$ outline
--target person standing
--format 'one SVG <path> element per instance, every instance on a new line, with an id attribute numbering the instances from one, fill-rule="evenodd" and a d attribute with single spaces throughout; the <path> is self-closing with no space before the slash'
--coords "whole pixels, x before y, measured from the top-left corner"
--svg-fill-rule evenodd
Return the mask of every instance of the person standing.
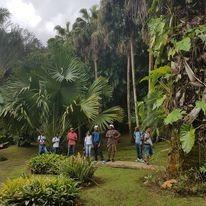
<path id="1" fill-rule="evenodd" d="M 38 136 L 39 148 L 39 154 L 42 154 L 47 152 L 46 145 L 45 146 L 46 138 L 47 137 L 45 137 L 43 132 L 40 132 L 40 135 Z"/>
<path id="2" fill-rule="evenodd" d="M 92 140 L 94 151 L 94 157 L 95 161 L 98 161 L 98 156 L 100 156 L 102 162 L 103 160 L 104 162 L 104 159 L 101 147 L 102 147 L 101 142 L 102 141 L 101 134 L 100 134 L 98 125 L 95 125 L 94 128 L 94 132 L 92 134 Z"/>
<path id="3" fill-rule="evenodd" d="M 87 157 L 91 157 L 91 150 L 93 145 L 92 140 L 92 136 L 89 131 L 86 133 L 86 135 L 84 140 L 85 150 L 85 156 Z"/>
<path id="4" fill-rule="evenodd" d="M 53 148 L 52 147 L 53 152 L 57 154 L 58 152 L 59 154 L 59 147 L 60 141 L 60 137 L 61 136 L 57 135 L 56 136 L 52 138 Z"/>
<path id="5" fill-rule="evenodd" d="M 153 153 L 153 147 L 152 149 L 153 143 L 152 144 L 151 134 L 152 132 L 151 128 L 147 128 L 147 129 L 143 137 L 143 152 L 144 160 L 146 164 L 149 164 L 149 160 Z"/>
<path id="6" fill-rule="evenodd" d="M 113 124 L 110 124 L 109 127 L 109 129 L 106 134 L 106 138 L 108 138 L 107 143 L 108 154 L 108 158 L 107 162 L 112 161 L 110 160 L 114 161 L 115 156 L 117 149 L 116 147 L 118 143 L 120 135 L 120 133 L 116 130 L 115 129 Z"/>
<path id="7" fill-rule="evenodd" d="M 67 135 L 68 147 L 68 156 L 74 155 L 75 151 L 75 148 L 77 140 L 77 135 L 73 128 L 70 128 L 70 129 Z"/>
<path id="8" fill-rule="evenodd" d="M 144 162 L 142 158 L 142 141 L 143 135 L 142 131 L 140 131 L 139 127 L 135 127 L 134 136 L 133 135 L 135 142 L 136 150 L 137 154 L 137 158 L 136 161 L 143 162 Z"/>

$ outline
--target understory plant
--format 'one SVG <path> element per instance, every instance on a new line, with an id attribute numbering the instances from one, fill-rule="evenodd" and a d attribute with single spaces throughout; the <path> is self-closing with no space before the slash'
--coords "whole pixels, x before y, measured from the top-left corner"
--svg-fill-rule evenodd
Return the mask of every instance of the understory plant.
<path id="1" fill-rule="evenodd" d="M 27 177 L 20 177 L 12 180 L 8 180 L 8 181 L 4 183 L 0 191 L 0 205 L 9 206 L 25 205 L 30 206 L 38 205 L 57 206 L 61 206 L 66 205 L 70 206 L 75 205 L 79 190 L 76 183 L 72 180 L 63 176 L 29 176 Z"/>
<path id="2" fill-rule="evenodd" d="M 68 157 L 55 154 L 45 154 L 41 155 L 38 155 L 34 157 L 29 161 L 28 166 L 32 173 L 37 174 L 45 174 L 62 175 L 62 174 L 68 177 L 76 180 L 81 183 L 86 183 L 92 180 L 93 175 L 96 169 L 96 168 L 92 161 L 89 160 L 79 154 L 75 156 Z"/>

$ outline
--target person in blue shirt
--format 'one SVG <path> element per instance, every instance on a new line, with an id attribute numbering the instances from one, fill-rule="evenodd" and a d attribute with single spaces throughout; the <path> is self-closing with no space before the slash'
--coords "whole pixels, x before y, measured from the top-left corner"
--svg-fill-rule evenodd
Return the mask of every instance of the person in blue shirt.
<path id="1" fill-rule="evenodd" d="M 135 127 L 134 136 L 133 135 L 135 142 L 136 150 L 137 154 L 137 158 L 136 161 L 143 162 L 144 162 L 142 158 L 143 158 L 142 155 L 142 147 L 143 133 L 144 132 L 140 131 L 139 127 Z"/>
<path id="2" fill-rule="evenodd" d="M 98 156 L 100 156 L 102 162 L 103 160 L 104 162 L 104 159 L 101 147 L 101 134 L 100 134 L 98 126 L 96 125 L 94 128 L 94 132 L 92 134 L 92 140 L 94 152 L 94 157 L 95 161 L 98 161 Z"/>

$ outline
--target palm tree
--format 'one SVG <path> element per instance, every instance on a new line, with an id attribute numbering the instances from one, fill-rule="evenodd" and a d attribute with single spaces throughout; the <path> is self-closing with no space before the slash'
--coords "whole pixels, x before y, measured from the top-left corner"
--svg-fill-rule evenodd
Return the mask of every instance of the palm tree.
<path id="1" fill-rule="evenodd" d="M 69 54 L 66 48 L 62 47 L 54 50 L 51 56 L 49 67 L 49 69 L 31 71 L 31 73 L 25 74 L 13 81 L 4 90 L 9 94 L 13 93 L 14 95 L 7 98 L 7 103 L 2 112 L 1 116 L 6 123 L 16 131 L 26 131 L 34 130 L 37 128 L 41 128 L 50 136 L 54 135 L 57 131 L 63 134 L 70 125 L 81 127 L 82 126 L 92 127 L 93 125 L 98 123 L 103 130 L 112 121 L 121 121 L 123 117 L 122 109 L 118 107 L 109 108 L 101 112 L 100 111 L 102 94 L 106 97 L 111 97 L 112 91 L 106 79 L 100 77 L 90 85 L 87 80 L 86 73 L 84 70 L 84 65 L 79 60 L 68 55 Z"/>
<path id="2" fill-rule="evenodd" d="M 98 60 L 100 52 L 100 50 L 102 46 L 102 34 L 101 30 L 99 26 L 99 16 L 97 6 L 93 6 L 89 11 L 86 9 L 81 9 L 80 12 L 82 15 L 82 17 L 77 18 L 76 21 L 73 26 L 74 35 L 74 41 L 76 49 L 77 50 L 83 50 L 82 53 L 85 59 L 85 63 L 89 53 L 90 54 L 91 54 L 94 66 L 94 75 L 96 80 L 98 77 Z"/>
<path id="3" fill-rule="evenodd" d="M 4 8 L 0 8 L 0 26 L 3 25 L 4 22 L 9 18 L 10 14 L 8 10 Z"/>
<path id="4" fill-rule="evenodd" d="M 55 26 L 55 28 L 54 28 L 57 32 L 58 36 L 62 37 L 64 41 L 69 42 L 70 39 L 71 41 L 71 35 L 70 26 L 70 22 L 66 22 L 66 24 L 65 28 L 64 28 L 59 25 Z"/>

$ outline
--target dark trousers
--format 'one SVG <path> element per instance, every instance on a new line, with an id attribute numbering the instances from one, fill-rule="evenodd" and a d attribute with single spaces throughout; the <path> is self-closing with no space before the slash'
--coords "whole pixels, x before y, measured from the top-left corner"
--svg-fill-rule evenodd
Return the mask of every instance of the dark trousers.
<path id="1" fill-rule="evenodd" d="M 99 155 L 102 161 L 104 160 L 103 154 L 101 148 L 102 147 L 98 147 L 98 144 L 94 144 L 94 157 L 95 161 L 98 161 L 98 157 Z"/>
<path id="2" fill-rule="evenodd" d="M 57 147 L 53 147 L 52 149 L 53 153 L 58 154 L 59 154 L 59 148 Z"/>
<path id="3" fill-rule="evenodd" d="M 142 159 L 142 145 L 138 144 L 136 144 L 137 158 Z"/>
<path id="4" fill-rule="evenodd" d="M 68 145 L 68 156 L 70 156 L 74 155 L 75 151 L 75 145 Z"/>

